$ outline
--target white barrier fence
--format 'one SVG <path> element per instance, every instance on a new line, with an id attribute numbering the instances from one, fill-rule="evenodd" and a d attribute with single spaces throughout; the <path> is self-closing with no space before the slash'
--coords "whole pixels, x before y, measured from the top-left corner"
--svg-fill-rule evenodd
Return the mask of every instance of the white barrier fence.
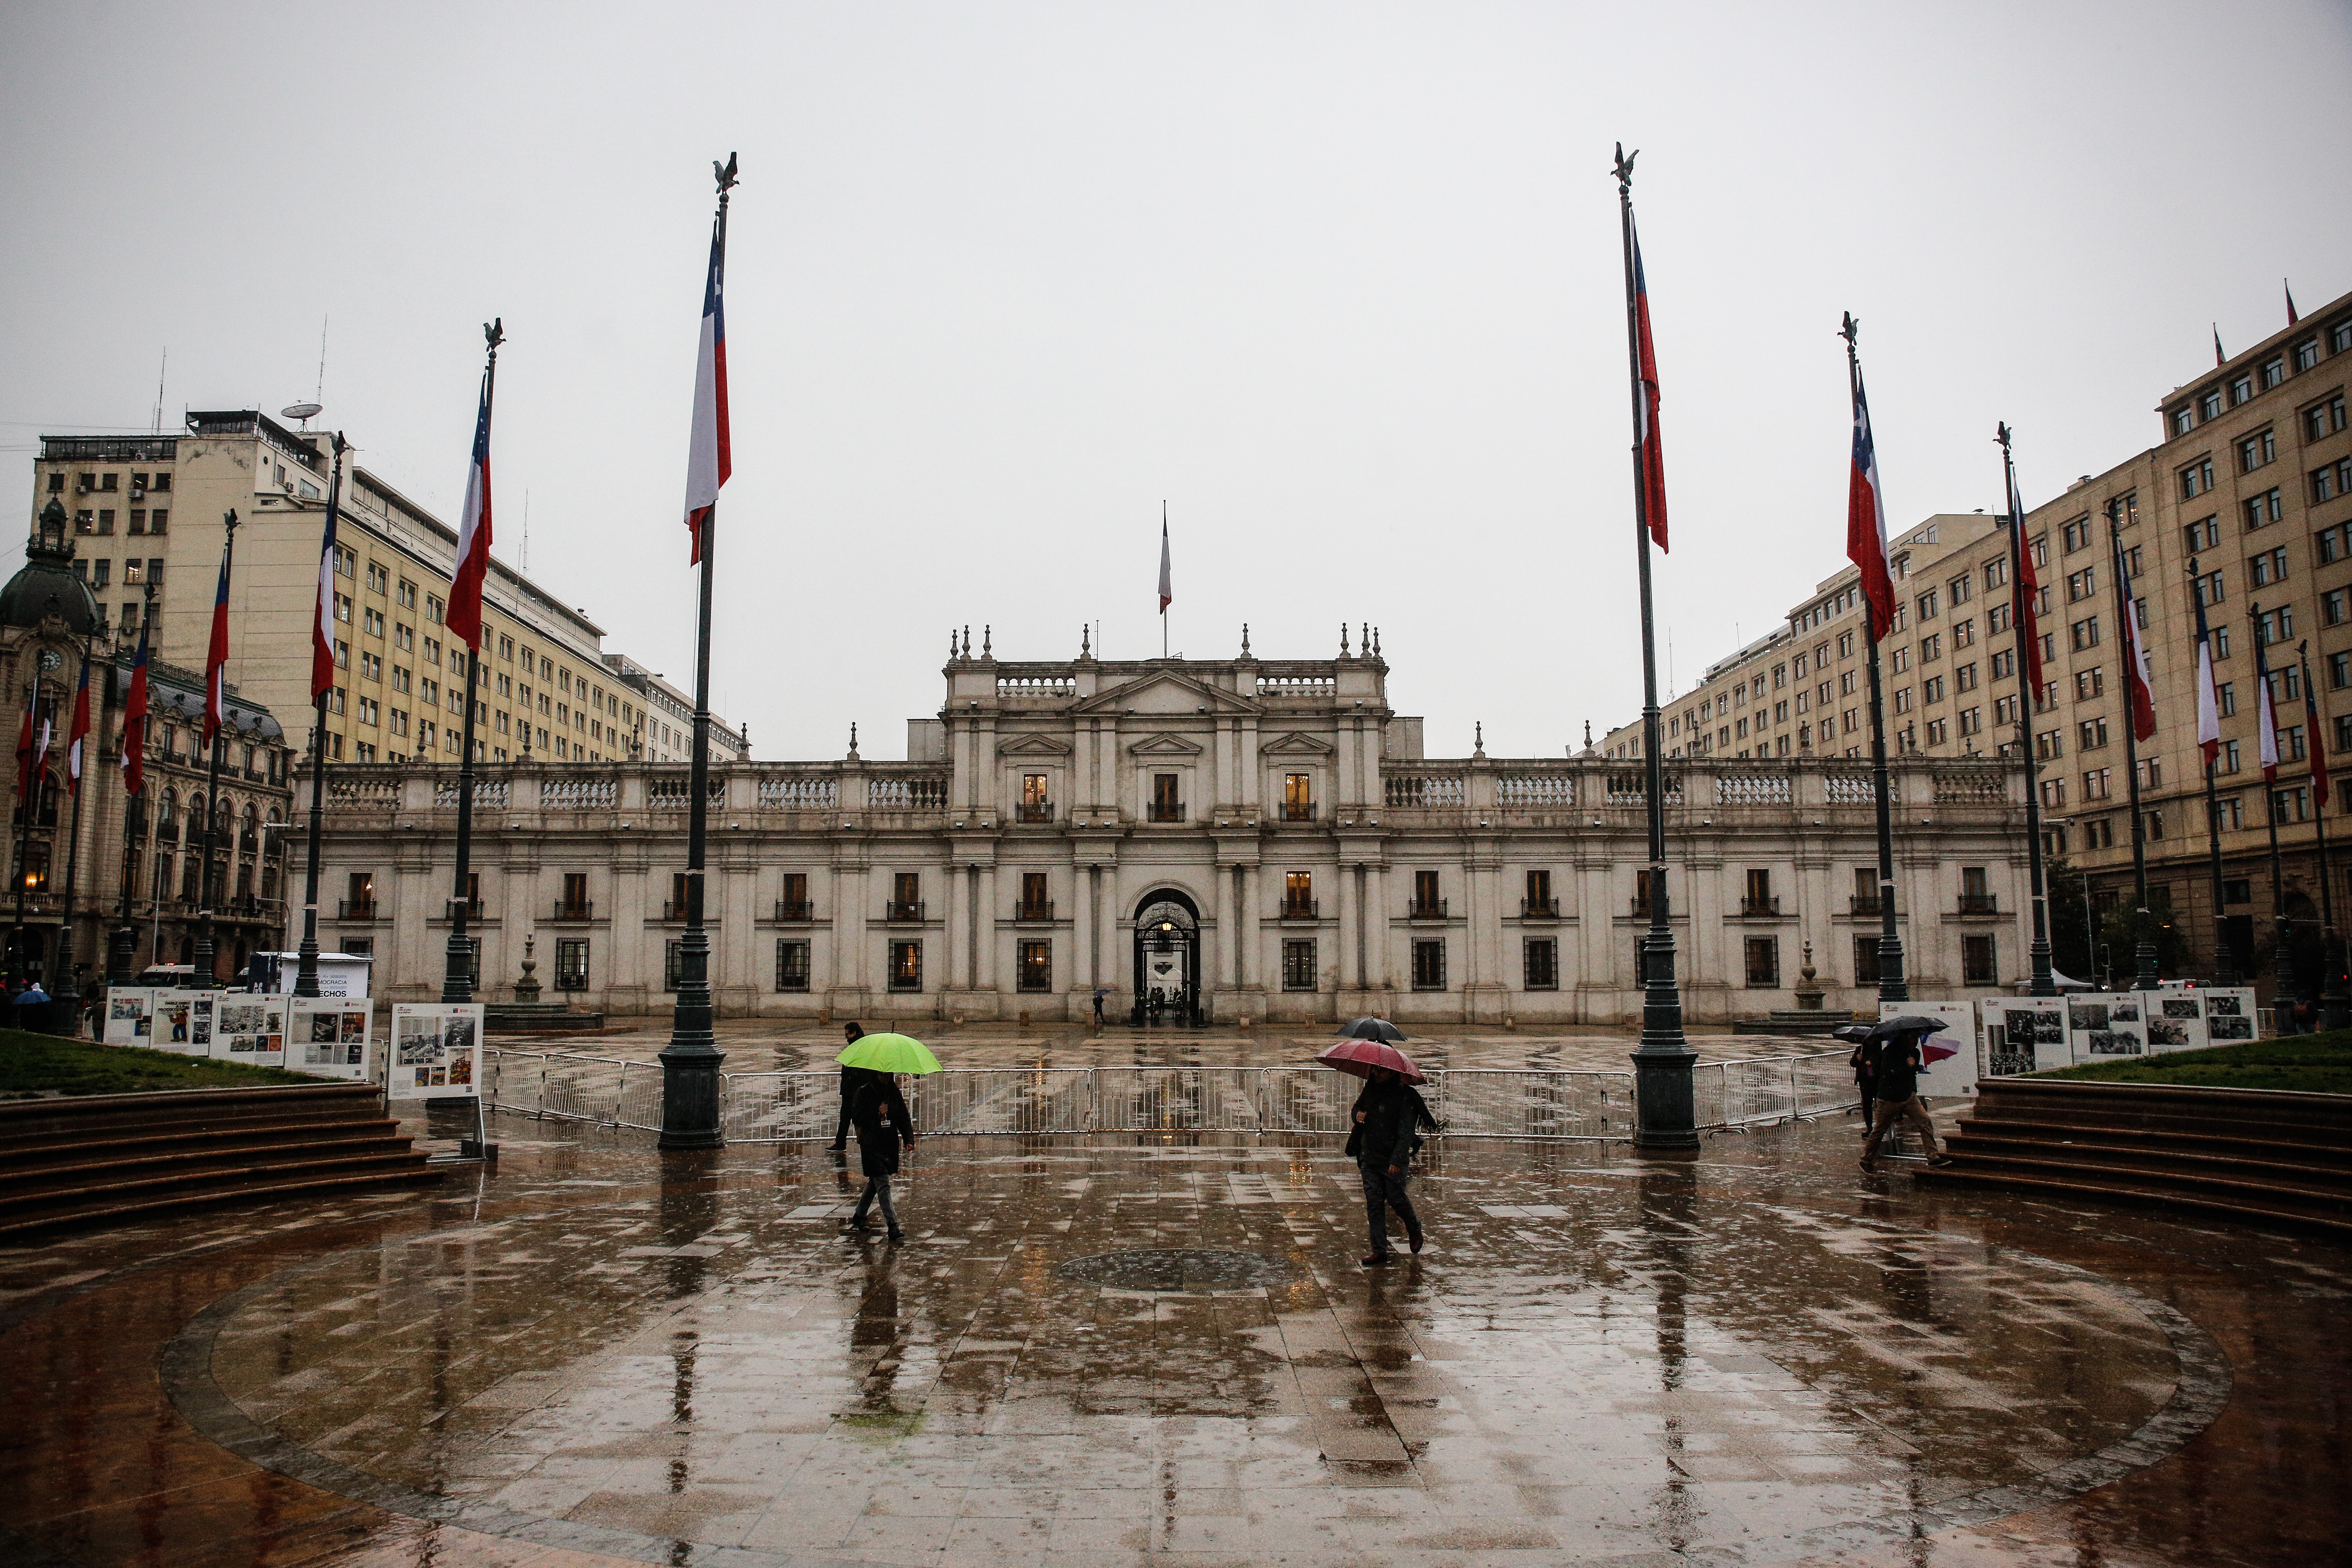
<path id="1" fill-rule="evenodd" d="M 909 1109 L 923 1136 L 1186 1132 L 1335 1135 L 1344 1132 L 1359 1080 L 1321 1067 L 1134 1067 L 951 1068 L 909 1080 Z M 1638 1119 L 1633 1072 L 1507 1068 L 1433 1069 L 1423 1095 L 1441 1124 L 1440 1137 L 1554 1142 L 1630 1140 Z M 491 1049 L 486 1080 L 491 1110 L 535 1118 L 657 1131 L 662 1117 L 660 1065 L 581 1055 Z M 1694 1068 L 1695 1110 L 1701 1130 L 1722 1131 L 1837 1113 L 1857 1103 L 1844 1049 L 1825 1053 L 1702 1064 Z M 721 1074 L 721 1134 L 728 1142 L 778 1143 L 830 1141 L 839 1115 L 838 1069 Z"/>

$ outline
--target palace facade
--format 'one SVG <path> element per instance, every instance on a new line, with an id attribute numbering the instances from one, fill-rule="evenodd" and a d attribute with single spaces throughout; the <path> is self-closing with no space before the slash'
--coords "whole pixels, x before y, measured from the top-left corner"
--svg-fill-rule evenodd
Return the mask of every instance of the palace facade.
<path id="1" fill-rule="evenodd" d="M 909 721 L 907 760 L 728 763 L 710 773 L 708 910 L 714 992 L 723 1016 L 1080 1020 L 1100 994 L 1107 1017 L 1224 1023 L 1334 1021 L 1373 1011 L 1408 1022 L 1622 1025 L 1639 1017 L 1636 948 L 1649 923 L 1638 885 L 1646 836 L 1643 774 L 1594 751 L 1547 759 L 1424 758 L 1421 721 L 1391 710 L 1378 639 L 1333 658 L 1263 660 L 1236 658 L 1007 662 L 953 643 L 938 716 Z M 1792 1006 L 1808 955 L 1831 1008 L 1874 1006 L 1877 901 L 1873 797 L 1866 768 L 1847 758 L 1679 759 L 1667 764 L 1671 910 L 1689 1017 L 1708 1023 Z M 477 780 L 469 920 L 486 999 L 509 997 L 528 952 L 541 982 L 581 1007 L 640 1016 L 669 1005 L 686 903 L 688 770 L 637 763 L 488 765 Z M 2012 762 L 1913 756 L 1895 765 L 1898 913 L 1916 995 L 1992 994 L 2026 973 L 2023 772 Z M 321 945 L 374 956 L 378 995 L 395 1001 L 437 996 L 450 923 L 457 791 L 455 769 L 411 764 L 334 767 L 328 785 Z"/>

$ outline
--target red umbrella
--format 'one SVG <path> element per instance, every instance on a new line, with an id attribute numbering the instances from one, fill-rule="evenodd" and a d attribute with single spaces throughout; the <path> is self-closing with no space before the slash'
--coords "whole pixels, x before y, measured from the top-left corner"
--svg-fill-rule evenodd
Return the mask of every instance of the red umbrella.
<path id="1" fill-rule="evenodd" d="M 1427 1082 L 1423 1073 L 1402 1051 L 1387 1042 L 1349 1037 L 1323 1050 L 1315 1060 L 1357 1078 L 1369 1079 L 1371 1068 L 1380 1068 L 1397 1073 L 1405 1083 L 1418 1085 Z"/>

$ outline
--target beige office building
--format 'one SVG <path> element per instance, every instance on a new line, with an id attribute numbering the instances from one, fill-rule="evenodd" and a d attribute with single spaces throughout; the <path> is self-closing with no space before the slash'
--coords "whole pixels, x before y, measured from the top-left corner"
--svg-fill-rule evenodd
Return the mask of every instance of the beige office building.
<path id="1" fill-rule="evenodd" d="M 2289 919 L 2314 920 L 2322 905 L 2312 751 L 2320 746 L 2341 771 L 2352 756 L 2352 440 L 2346 403 L 2352 360 L 2352 296 L 2346 296 L 2162 396 L 2160 442 L 2031 510 L 2025 529 L 2039 579 L 2044 684 L 2024 722 L 2016 675 L 2006 528 L 1982 512 L 1934 515 L 1893 541 L 1902 598 L 1895 629 L 1881 650 L 1890 744 L 1938 756 L 1986 755 L 2032 743 L 2049 849 L 2091 877 L 2094 901 L 2109 907 L 2127 897 L 2132 856 L 2110 514 L 2130 568 L 2135 613 L 2152 657 L 2158 730 L 2138 762 L 2152 894 L 2168 904 L 2200 958 L 2213 952 L 2215 911 L 2195 713 L 2195 596 L 2203 596 L 2214 642 L 2222 746 L 2215 772 L 2223 862 L 2221 914 L 2242 959 L 2267 961 L 2274 911 L 2269 896 L 2267 792 L 2278 815 Z M 1868 754 L 1866 658 L 1856 574 L 1850 565 L 1824 579 L 1774 631 L 1710 668 L 1697 686 L 1662 705 L 1668 756 L 1723 760 Z M 2275 788 L 2265 791 L 2258 760 L 2255 639 L 2270 659 L 2280 763 Z M 1602 748 L 1614 760 L 1640 755 L 1639 722 L 1612 731 Z M 2352 923 L 2345 857 L 2329 866 L 2338 921 Z M 2305 968 L 2316 966 L 2315 927 L 2295 927 Z M 2305 719 L 2305 650 L 2319 731 Z M 1823 554 L 1836 549 L 1841 521 L 1823 527 Z M 1999 472 L 1988 459 L 1987 489 L 1998 494 Z M 2339 788 L 2330 816 L 2347 810 Z"/>

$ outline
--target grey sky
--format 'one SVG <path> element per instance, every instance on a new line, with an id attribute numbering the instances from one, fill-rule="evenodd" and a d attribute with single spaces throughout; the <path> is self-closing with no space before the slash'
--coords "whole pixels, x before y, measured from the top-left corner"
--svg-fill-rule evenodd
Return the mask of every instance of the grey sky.
<path id="1" fill-rule="evenodd" d="M 1068 658 L 1096 618 L 1110 658 L 1152 655 L 1160 502 L 1173 518 L 1176 650 L 1279 658 L 1335 653 L 1340 620 L 1381 626 L 1399 707 L 1428 715 L 1431 752 L 1462 754 L 1480 718 L 1493 754 L 1544 754 L 1638 710 L 1624 348 L 1611 142 L 1642 149 L 1636 184 L 1660 353 L 1675 548 L 1657 584 L 1683 685 L 1840 563 L 1848 429 L 1838 313 L 1857 314 L 1895 519 L 1996 504 L 1995 420 L 2014 425 L 2029 502 L 2156 440 L 2155 399 L 2210 363 L 2209 320 L 2233 350 L 2283 325 L 2282 275 L 2307 309 L 2352 288 L 2344 151 L 2352 142 L 2352 7 L 2308 1 L 2237 5 L 1514 6 L 1510 5 L 11 6 L 0 17 L 7 310 L 0 332 L 0 448 L 27 474 L 37 433 L 147 426 L 167 343 L 166 428 L 184 407 L 281 406 L 312 392 L 321 315 L 332 317 L 323 401 L 373 468 L 455 521 L 487 317 L 505 317 L 496 446 L 498 552 L 519 561 L 529 491 L 531 573 L 681 685 L 691 673 L 692 589 L 678 518 L 712 157 L 741 153 L 729 272 L 735 473 L 721 507 L 718 694 L 763 758 L 837 755 L 856 718 L 868 755 L 899 755 L 905 717 L 933 711 L 949 626 L 990 623 L 1003 658 Z"/>

